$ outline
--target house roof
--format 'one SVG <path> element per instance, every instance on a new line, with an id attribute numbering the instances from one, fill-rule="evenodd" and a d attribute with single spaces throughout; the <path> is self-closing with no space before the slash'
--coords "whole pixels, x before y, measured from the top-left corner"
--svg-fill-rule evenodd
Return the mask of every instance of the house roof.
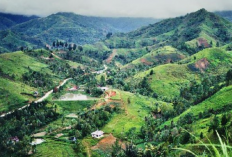
<path id="1" fill-rule="evenodd" d="M 101 135 L 105 132 L 98 130 L 92 133 L 90 134 Z"/>

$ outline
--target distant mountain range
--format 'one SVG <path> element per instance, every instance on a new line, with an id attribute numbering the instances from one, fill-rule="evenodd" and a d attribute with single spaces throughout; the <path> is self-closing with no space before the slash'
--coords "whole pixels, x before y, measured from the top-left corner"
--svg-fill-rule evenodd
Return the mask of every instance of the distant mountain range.
<path id="1" fill-rule="evenodd" d="M 232 11 L 218 11 L 214 13 L 216 13 L 216 14 L 230 21 L 231 23 L 232 21 Z"/>
<path id="2" fill-rule="evenodd" d="M 28 144 L 27 148 L 31 148 L 28 136 L 38 130 L 47 132 L 47 126 L 51 126 L 57 121 L 61 122 L 64 109 L 67 115 L 75 112 L 78 116 L 81 123 L 91 124 L 85 130 L 76 123 L 72 125 L 79 130 L 78 141 L 85 142 L 87 137 L 92 131 L 97 129 L 98 121 L 103 117 L 103 122 L 108 115 L 113 115 L 105 123 L 98 122 L 104 132 L 110 132 L 117 138 L 125 142 L 132 143 L 130 152 L 124 155 L 125 150 L 121 150 L 122 156 L 191 156 L 190 154 L 174 149 L 178 148 L 201 155 L 212 156 L 231 156 L 231 152 L 223 154 L 219 147 L 212 152 L 198 144 L 205 140 L 207 146 L 220 146 L 220 141 L 228 139 L 228 143 L 223 145 L 229 148 L 232 140 L 232 121 L 231 117 L 232 109 L 232 29 L 232 23 L 218 15 L 202 9 L 187 15 L 163 20 L 156 23 L 147 25 L 127 33 L 133 27 L 127 26 L 129 19 L 123 18 L 117 19 L 81 16 L 70 13 L 58 13 L 42 18 L 38 18 L 14 25 L 7 29 L 0 31 L 0 45 L 4 51 L 21 48 L 18 46 L 43 46 L 46 42 L 50 43 L 54 40 L 67 40 L 68 44 L 74 42 L 79 44 L 97 42 L 93 44 L 76 45 L 73 49 L 64 48 L 62 42 L 53 43 L 58 46 L 52 52 L 43 49 L 29 50 L 0 54 L 0 116 L 3 115 L 0 120 L 0 130 L 5 135 L 0 137 L 0 156 L 20 156 L 22 144 Z M 81 86 L 82 93 L 88 95 L 98 92 L 99 86 L 112 88 L 106 92 L 110 100 L 106 100 L 102 103 L 103 93 L 99 93 L 99 100 L 95 99 L 78 104 L 67 101 L 59 102 L 59 97 L 65 93 L 69 93 L 68 89 L 74 85 Z M 55 153 L 68 152 L 67 156 L 86 156 L 86 152 L 81 155 L 77 154 L 77 148 L 70 143 L 70 148 L 62 146 L 67 145 L 67 141 L 59 139 L 59 147 L 50 151 L 44 146 L 57 144 L 57 139 L 50 134 L 43 137 L 49 139 L 44 145 L 38 145 L 33 155 L 42 156 Z M 35 100 L 51 89 L 55 92 L 47 101 L 51 111 L 38 112 L 45 104 L 25 107 L 21 107 Z M 64 127 L 62 123 L 57 123 L 56 134 L 64 133 L 66 139 L 77 133 L 66 134 L 65 130 L 59 129 Z M 74 78 L 63 88 L 53 88 L 66 78 Z M 21 141 L 14 144 L 9 142 L 9 137 L 17 137 Z M 92 108 L 96 109 L 95 117 L 86 117 L 93 113 Z M 72 119 L 66 117 L 65 122 L 72 124 Z M 59 114 L 58 120 L 50 118 L 56 114 Z M 105 68 L 104 72 L 98 75 L 97 71 L 101 70 Z M 6 116 L 7 112 L 14 110 L 15 112 Z M 217 130 L 220 135 L 219 140 L 216 139 Z M 113 35 L 104 36 L 113 31 Z M 105 113 L 102 117 L 96 113 Z M 22 152 L 27 156 L 28 150 Z M 99 153 L 94 156 L 103 156 Z M 87 129 L 89 133 L 83 134 Z M 102 112 L 97 108 L 103 108 Z M 43 116 L 44 112 L 49 114 Z M 96 123 L 91 121 L 96 119 Z M 94 150 L 93 154 L 98 152 Z"/>
<path id="3" fill-rule="evenodd" d="M 153 23 L 159 21 L 158 19 L 148 18 L 116 18 L 94 17 L 78 15 L 73 13 L 56 13 L 58 14 L 53 14 L 47 17 L 39 18 L 34 16 L 28 17 L 17 15 L 3 14 L 4 21 L 2 19 L 0 24 L 3 31 L 4 32 L 0 32 L 0 36 L 2 41 L 0 45 L 0 51 L 2 52 L 16 50 L 19 48 L 17 47 L 26 46 L 33 47 L 45 45 L 46 43 L 50 44 L 54 41 L 59 40 L 63 40 L 68 42 L 72 42 L 78 44 L 86 44 L 93 43 L 100 40 L 105 38 L 106 34 L 110 32 L 114 33 L 123 32 L 128 32 Z"/>
<path id="4" fill-rule="evenodd" d="M 200 13 L 194 18 L 199 21 L 195 24 L 191 16 L 196 15 L 190 14 L 184 19 L 180 17 L 172 19 L 167 19 L 157 24 L 154 24 L 161 19 L 145 18 L 122 18 L 98 17 L 84 16 L 71 13 L 60 12 L 46 17 L 29 16 L 0 13 L 0 53 L 14 51 L 20 49 L 20 47 L 31 47 L 37 48 L 42 47 L 46 44 L 52 44 L 53 41 L 60 40 L 66 41 L 70 43 L 75 43 L 79 45 L 96 43 L 95 42 L 106 39 L 107 33 L 111 32 L 114 34 L 132 32 L 126 35 L 129 39 L 136 37 L 141 38 L 142 36 L 146 38 L 159 35 L 155 40 L 163 40 L 163 43 L 167 42 L 167 38 L 171 39 L 171 43 L 190 40 L 195 38 L 199 33 L 208 35 L 209 33 L 207 29 L 207 19 L 212 19 L 213 17 L 216 21 L 220 19 L 212 14 L 206 17 L 202 16 L 205 14 Z M 213 31 L 213 36 L 211 35 L 207 36 L 207 38 L 225 38 L 225 33 L 227 32 L 227 28 L 222 26 L 227 22 L 220 20 L 224 24 L 219 24 L 221 28 L 222 33 Z M 220 12 L 214 12 L 218 15 L 232 22 L 232 11 L 222 11 Z M 201 21 L 205 21 L 204 26 L 199 24 Z M 186 29 L 194 25 L 197 27 L 191 27 L 191 31 Z M 140 41 L 144 43 L 152 41 Z M 212 39 L 212 42 L 216 42 L 216 40 Z M 177 31 L 181 29 L 181 33 Z M 214 25 L 215 29 L 218 26 Z"/>
<path id="5" fill-rule="evenodd" d="M 21 23 L 26 22 L 30 20 L 38 18 L 38 16 L 31 16 L 17 15 L 4 13 L 0 13 L 0 30 L 4 30 L 9 28 L 13 26 Z"/>
<path id="6" fill-rule="evenodd" d="M 149 25 L 136 30 L 125 34 L 121 34 L 113 36 L 110 40 L 106 41 L 106 46 L 113 48 L 127 48 L 149 46 L 154 45 L 156 42 L 156 46 L 171 45 L 179 46 L 185 44 L 190 47 L 195 48 L 203 44 L 203 46 L 208 47 L 210 43 L 213 45 L 219 44 L 223 44 L 229 42 L 231 38 L 232 28 L 232 24 L 228 21 L 213 13 L 207 12 L 204 8 L 196 12 L 188 14 L 184 16 L 173 18 L 163 20 L 154 24 Z"/>

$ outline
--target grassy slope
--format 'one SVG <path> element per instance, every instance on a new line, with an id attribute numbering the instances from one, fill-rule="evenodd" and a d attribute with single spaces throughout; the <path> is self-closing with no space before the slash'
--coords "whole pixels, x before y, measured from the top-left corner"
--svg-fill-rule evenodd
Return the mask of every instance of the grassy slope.
<path id="1" fill-rule="evenodd" d="M 33 93 L 36 89 L 32 87 L 31 87 L 19 82 L 14 82 L 7 79 L 0 78 L 0 91 L 3 90 L 0 97 L 0 112 L 11 110 L 15 108 L 19 107 L 23 105 L 22 103 L 28 100 L 34 100 L 34 98 L 29 96 L 20 94 L 21 93 Z"/>
<path id="2" fill-rule="evenodd" d="M 170 58 L 170 59 L 172 58 L 171 55 L 175 55 L 172 57 L 179 55 L 180 55 L 184 58 L 183 54 L 182 54 L 176 49 L 170 46 L 165 46 L 160 48 L 159 48 L 135 60 L 130 63 L 127 64 L 122 67 L 125 68 L 133 66 L 136 66 L 142 64 L 141 61 L 142 58 L 151 63 L 158 63 L 162 61 L 165 61 L 163 60 L 159 60 L 159 55 L 163 56 L 164 58 L 162 59 L 166 58 Z"/>
<path id="3" fill-rule="evenodd" d="M 24 52 L 18 51 L 19 52 L 1 54 L 0 57 L 0 65 L 4 73 L 10 75 L 10 76 L 14 74 L 16 78 L 17 79 L 21 79 L 24 73 L 29 71 L 28 68 L 29 66 L 32 70 L 37 71 L 43 72 L 45 73 L 52 74 L 51 70 L 47 69 L 48 65 L 42 63 L 37 61 L 37 60 L 25 54 Z"/>
<path id="4" fill-rule="evenodd" d="M 3 73 L 0 78 L 0 88 L 3 92 L 2 96 L 3 95 L 5 95 L 0 98 L 0 112 L 11 110 L 15 108 L 19 107 L 23 105 L 22 103 L 28 100 L 35 100 L 34 96 L 30 96 L 23 94 L 20 93 L 24 93 L 31 94 L 35 91 L 38 91 L 38 89 L 29 86 L 22 82 L 22 75 L 30 70 L 29 69 L 29 68 L 35 71 L 42 72 L 51 76 L 52 76 L 53 81 L 58 85 L 59 81 L 48 67 L 49 66 L 45 64 L 40 62 L 35 58 L 29 56 L 24 53 L 25 52 L 17 51 L 19 52 L 1 54 L 0 57 L 0 66 L 2 70 Z"/>
<path id="5" fill-rule="evenodd" d="M 46 142 L 36 147 L 37 151 L 37 153 L 33 155 L 33 157 L 44 156 L 52 156 L 56 153 L 57 157 L 66 156 L 78 156 L 73 148 L 74 144 L 72 144 L 68 142 L 56 140 L 53 135 L 46 135 L 44 138 Z M 57 101 L 54 103 L 58 105 L 57 110 L 60 114 L 64 114 L 65 116 L 71 113 L 78 113 L 76 112 L 85 110 L 95 103 L 94 101 L 63 101 L 59 102 Z M 38 132 L 46 131 L 50 129 L 48 128 L 56 129 L 70 126 L 73 119 L 74 118 L 65 118 L 64 123 L 64 127 L 62 124 L 62 118 L 60 118 L 55 121 L 51 123 L 44 127 L 40 130 Z M 66 133 L 65 136 L 67 133 L 69 131 L 59 131 L 56 133 Z"/>
<path id="6" fill-rule="evenodd" d="M 232 103 L 232 96 L 231 98 L 232 92 L 232 86 L 229 86 L 222 89 L 211 97 L 207 99 L 201 103 L 197 105 L 191 107 L 180 115 L 174 118 L 173 119 L 174 122 L 177 122 L 179 118 L 185 116 L 187 113 L 191 113 L 195 116 L 193 117 L 198 117 L 198 114 L 208 109 L 213 109 L 215 110 L 222 109 L 228 105 Z M 194 129 L 195 127 L 194 131 L 195 133 L 200 134 L 201 131 L 207 134 L 208 133 L 206 133 L 208 129 L 207 124 L 209 124 L 211 118 L 204 118 L 206 119 L 202 119 L 195 121 L 192 125 Z M 170 125 L 171 123 L 171 119 L 160 126 L 161 128 L 165 125 Z M 226 111 L 229 112 L 229 111 L 230 110 Z"/>
<path id="7" fill-rule="evenodd" d="M 115 137 L 116 136 L 120 138 L 121 132 L 127 132 L 130 128 L 135 127 L 137 128 L 137 132 L 144 123 L 144 117 L 148 115 L 151 111 L 152 107 L 156 101 L 155 99 L 131 93 L 117 90 L 117 93 L 120 93 L 123 102 L 122 107 L 125 111 L 119 114 L 115 114 L 111 120 L 109 121 L 107 125 L 102 128 L 103 131 L 107 133 L 113 133 Z M 128 98 L 130 99 L 131 103 L 128 103 Z M 114 99 L 118 99 L 120 97 L 118 97 Z M 165 102 L 159 102 L 161 104 Z"/>
<path id="8" fill-rule="evenodd" d="M 182 61 L 181 60 L 181 64 L 170 64 L 162 65 L 152 68 L 154 70 L 154 74 L 150 77 L 149 73 L 151 69 L 144 72 L 141 72 L 137 74 L 132 78 L 127 81 L 129 81 L 133 79 L 133 81 L 138 81 L 142 79 L 143 77 L 148 76 L 149 79 L 148 79 L 151 87 L 158 95 L 163 96 L 171 97 L 180 95 L 179 94 L 179 90 L 181 86 L 193 79 L 200 80 L 200 73 L 198 72 L 191 71 L 188 67 L 188 65 L 192 64 L 199 60 L 203 58 L 206 58 L 210 63 L 210 64 L 209 68 L 204 72 L 209 73 L 215 75 L 221 74 L 225 74 L 228 70 L 230 66 L 232 63 L 232 55 L 227 52 L 218 48 L 209 48 L 211 49 L 206 49 L 194 55 L 197 59 L 195 61 L 193 56 L 192 56 Z"/>
<path id="9" fill-rule="evenodd" d="M 52 139 L 46 138 L 46 142 L 36 147 L 37 151 L 34 155 L 32 155 L 33 157 L 50 156 L 62 157 L 67 156 L 72 157 L 77 156 L 73 148 L 74 144 L 64 142 L 60 141 L 57 141 Z"/>

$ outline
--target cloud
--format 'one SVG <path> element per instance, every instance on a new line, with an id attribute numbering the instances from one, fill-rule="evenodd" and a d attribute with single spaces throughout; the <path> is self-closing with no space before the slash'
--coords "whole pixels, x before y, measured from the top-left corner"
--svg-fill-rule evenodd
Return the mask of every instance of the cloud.
<path id="1" fill-rule="evenodd" d="M 202 8 L 204 8 L 209 11 L 226 10 L 232 10 L 232 0 L 169 0 L 114 0 L 16 0 L 0 0 L 0 12 L 12 13 L 28 15 L 33 15 L 46 16 L 54 13 L 61 12 L 73 12 L 78 14 L 95 16 L 118 17 L 145 17 L 164 18 L 173 17 L 181 15 L 185 15 L 187 13 L 196 11 Z"/>

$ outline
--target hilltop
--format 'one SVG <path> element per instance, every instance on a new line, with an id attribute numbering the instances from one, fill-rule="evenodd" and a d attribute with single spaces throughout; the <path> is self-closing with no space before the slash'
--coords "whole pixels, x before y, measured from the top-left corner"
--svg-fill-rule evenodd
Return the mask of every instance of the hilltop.
<path id="1" fill-rule="evenodd" d="M 198 47 L 207 47 L 214 46 L 222 44 L 227 43 L 231 40 L 231 32 L 232 24 L 228 21 L 214 14 L 209 12 L 204 9 L 199 10 L 199 11 L 175 18 L 167 19 L 161 21 L 131 32 L 126 34 L 122 34 L 113 36 L 111 40 L 106 40 L 105 42 L 108 47 L 115 48 L 132 48 L 138 47 L 151 46 L 155 45 L 155 46 L 161 47 L 165 45 L 172 45 L 177 48 L 192 54 L 196 52 Z"/>
<path id="2" fill-rule="evenodd" d="M 0 30 L 4 30 L 21 23 L 34 19 L 39 18 L 36 16 L 30 16 L 18 15 L 14 14 L 0 13 Z"/>
<path id="3" fill-rule="evenodd" d="M 0 24 L 5 26 L 8 25 L 8 27 L 4 27 L 4 29 L 9 29 L 13 34 L 17 34 L 16 39 L 19 34 L 23 39 L 25 36 L 30 37 L 30 40 L 26 40 L 28 44 L 16 42 L 18 41 L 13 39 L 6 42 L 6 44 L 15 43 L 15 46 L 13 47 L 6 46 L 2 43 L 0 46 L 4 48 L 4 51 L 8 51 L 19 50 L 14 47 L 17 47 L 26 46 L 35 47 L 34 42 L 32 42 L 36 40 L 41 42 L 37 43 L 37 47 L 42 47 L 46 44 L 50 44 L 54 41 L 60 40 L 73 43 L 80 45 L 85 44 L 94 43 L 103 39 L 105 39 L 107 34 L 109 33 L 126 32 L 134 30 L 142 26 L 157 22 L 159 19 L 145 18 L 115 18 L 93 17 L 80 15 L 72 13 L 60 12 L 49 16 L 40 18 L 32 16 L 27 19 L 24 16 L 16 15 L 12 17 L 9 14 L 7 20 L 1 20 Z"/>
<path id="4" fill-rule="evenodd" d="M 218 11 L 214 13 L 230 21 L 231 23 L 232 21 L 232 11 Z"/>

